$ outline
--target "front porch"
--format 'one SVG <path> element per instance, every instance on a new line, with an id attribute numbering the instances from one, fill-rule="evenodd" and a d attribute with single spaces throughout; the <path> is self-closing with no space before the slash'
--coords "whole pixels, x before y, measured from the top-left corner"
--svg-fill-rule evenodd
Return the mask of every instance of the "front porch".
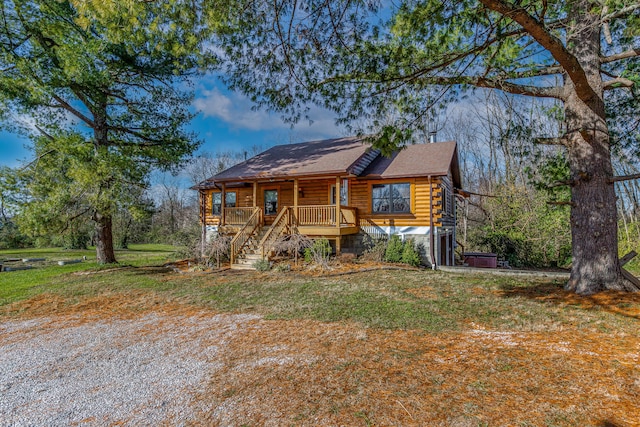
<path id="1" fill-rule="evenodd" d="M 297 233 L 312 236 L 337 236 L 357 233 L 359 229 L 357 225 L 356 208 L 342 205 L 338 208 L 334 205 L 311 205 L 307 206 L 284 206 L 275 218 L 265 215 L 264 210 L 258 207 L 238 207 L 224 208 L 220 217 L 219 232 L 226 234 L 235 234 L 246 224 L 257 210 L 261 210 L 260 221 L 260 226 L 270 226 L 274 224 L 277 218 L 281 216 L 284 210 L 286 214 L 288 225 L 296 228 Z M 338 216 L 340 221 L 335 221 Z"/>
<path id="2" fill-rule="evenodd" d="M 340 240 L 343 235 L 357 234 L 359 230 L 357 223 L 357 212 L 356 208 L 346 206 L 326 205 L 311 205 L 307 206 L 286 206 L 280 209 L 275 218 L 270 218 L 261 207 L 228 207 L 222 209 L 220 218 L 219 233 L 232 236 L 230 255 L 232 266 L 248 265 L 256 260 L 268 258 L 276 241 L 282 236 L 292 234 L 301 234 L 311 237 L 324 237 L 335 241 L 336 252 L 340 254 Z"/>

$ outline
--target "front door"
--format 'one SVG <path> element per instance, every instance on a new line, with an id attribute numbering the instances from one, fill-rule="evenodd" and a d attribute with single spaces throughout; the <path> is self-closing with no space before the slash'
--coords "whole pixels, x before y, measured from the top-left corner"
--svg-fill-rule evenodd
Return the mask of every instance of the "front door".
<path id="1" fill-rule="evenodd" d="M 348 179 L 343 179 L 341 183 L 340 192 L 340 206 L 348 206 Z M 330 205 L 336 205 L 336 184 L 332 184 L 330 190 Z"/>
<path id="2" fill-rule="evenodd" d="M 277 215 L 278 211 L 278 189 L 268 189 L 264 191 L 264 216 L 273 216 Z"/>

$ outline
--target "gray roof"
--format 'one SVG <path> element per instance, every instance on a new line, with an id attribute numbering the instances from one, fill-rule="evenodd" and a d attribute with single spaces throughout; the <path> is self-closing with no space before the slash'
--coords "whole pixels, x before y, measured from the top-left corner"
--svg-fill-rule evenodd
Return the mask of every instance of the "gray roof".
<path id="1" fill-rule="evenodd" d="M 278 179 L 317 176 L 343 176 L 347 175 L 365 178 L 393 178 L 448 175 L 449 168 L 453 168 L 454 186 L 459 187 L 460 182 L 457 157 L 456 142 L 448 142 L 410 145 L 395 154 L 390 158 L 383 157 L 378 150 L 373 149 L 365 141 L 364 137 L 349 137 L 275 146 L 266 151 L 232 167 L 199 184 L 196 188 L 213 188 L 213 183 L 249 181 L 267 179 Z"/>

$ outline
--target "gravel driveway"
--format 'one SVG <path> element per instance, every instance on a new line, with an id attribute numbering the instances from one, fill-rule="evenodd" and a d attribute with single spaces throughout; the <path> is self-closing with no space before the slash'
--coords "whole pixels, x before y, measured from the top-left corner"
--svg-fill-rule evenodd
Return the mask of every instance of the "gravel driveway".
<path id="1" fill-rule="evenodd" d="M 217 359 L 222 352 L 228 339 L 258 317 L 247 315 L 210 315 L 182 316 L 159 314 L 149 314 L 135 319 L 92 319 L 70 316 L 4 322 L 0 324 L 0 426 L 125 425 L 184 425 L 194 418 L 196 413 L 210 409 L 193 397 L 205 388 L 211 373 L 218 365 Z"/>

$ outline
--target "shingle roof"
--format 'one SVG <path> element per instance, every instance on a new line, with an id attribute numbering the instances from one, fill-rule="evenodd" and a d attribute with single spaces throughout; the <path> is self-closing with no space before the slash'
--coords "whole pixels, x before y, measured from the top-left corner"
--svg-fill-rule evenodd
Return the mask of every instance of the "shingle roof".
<path id="1" fill-rule="evenodd" d="M 351 137 L 275 146 L 260 154 L 230 168 L 214 176 L 213 179 L 217 182 L 303 176 L 345 174 L 352 174 L 351 169 L 357 169 L 371 147 L 360 138 Z"/>
<path id="2" fill-rule="evenodd" d="M 446 176 L 451 167 L 455 187 L 460 187 L 460 180 L 456 142 L 450 141 L 442 142 L 410 145 L 393 154 L 390 158 L 379 156 L 360 174 L 360 178 L 381 178 L 385 179 L 427 176 Z"/>
<path id="3" fill-rule="evenodd" d="M 259 179 L 278 179 L 308 176 L 347 175 L 375 178 L 388 178 L 447 175 L 451 166 L 454 177 L 454 185 L 458 188 L 460 183 L 455 142 L 410 145 L 388 159 L 382 156 L 360 137 L 348 137 L 293 144 L 275 146 L 262 153 L 232 167 L 199 184 L 195 188 L 205 188 L 212 187 L 214 183 L 248 181 Z"/>

